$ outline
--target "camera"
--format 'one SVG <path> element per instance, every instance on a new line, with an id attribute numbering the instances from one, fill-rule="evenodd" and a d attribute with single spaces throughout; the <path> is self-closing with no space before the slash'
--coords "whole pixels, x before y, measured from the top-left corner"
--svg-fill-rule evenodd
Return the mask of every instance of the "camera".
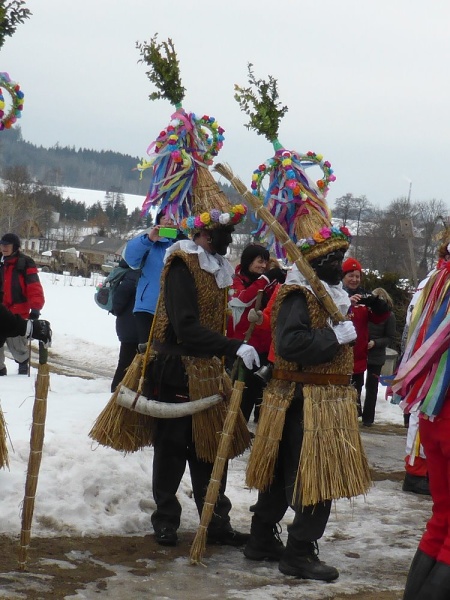
<path id="1" fill-rule="evenodd" d="M 375 298 L 375 297 L 373 294 L 369 293 L 364 293 L 366 294 L 362 294 L 358 303 L 364 305 L 369 306 L 374 303 L 373 302 Z"/>

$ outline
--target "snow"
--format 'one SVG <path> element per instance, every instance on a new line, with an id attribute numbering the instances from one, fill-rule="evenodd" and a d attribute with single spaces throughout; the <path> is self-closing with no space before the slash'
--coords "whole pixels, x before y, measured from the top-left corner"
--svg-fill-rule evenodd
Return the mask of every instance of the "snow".
<path id="1" fill-rule="evenodd" d="M 47 300 L 41 316 L 51 321 L 54 335 L 50 359 L 92 369 L 98 376 L 88 379 L 52 373 L 49 393 L 44 446 L 31 536 L 101 536 L 105 535 L 142 536 L 152 532 L 150 516 L 154 508 L 151 490 L 152 448 L 125 456 L 108 448 L 100 447 L 87 436 L 91 426 L 110 398 L 110 384 L 117 360 L 119 344 L 116 337 L 114 318 L 96 306 L 93 299 L 95 287 L 103 277 L 84 278 L 40 273 Z M 271 565 L 264 563 L 248 566 L 239 551 L 220 547 L 210 560 L 211 576 L 217 563 L 225 559 L 241 580 L 252 575 L 245 597 L 249 600 L 298 597 L 298 586 L 308 592 L 307 599 L 312 600 L 363 590 L 382 589 L 400 590 L 405 581 L 389 575 L 393 565 L 400 565 L 405 575 L 431 507 L 429 498 L 402 493 L 400 481 L 377 481 L 366 497 L 336 502 L 324 537 L 320 544 L 321 558 L 339 568 L 341 576 L 332 587 L 314 582 L 299 582 L 283 576 Z M 0 531 L 7 535 L 18 536 L 20 532 L 20 512 L 27 466 L 36 369 L 32 368 L 30 378 L 17 375 L 17 364 L 7 359 L 8 376 L 1 379 L 1 403 L 9 433 L 9 469 L 0 470 Z M 244 483 L 247 454 L 230 463 L 227 492 L 233 504 L 232 525 L 242 531 L 249 531 L 250 517 L 249 508 L 256 499 L 256 492 L 247 490 Z M 404 437 L 392 435 L 376 436 L 363 430 L 363 441 L 370 448 L 369 459 L 373 468 L 388 471 L 403 470 Z M 198 517 L 191 494 L 190 476 L 185 472 L 178 494 L 183 509 L 181 531 L 196 532 Z M 403 424 L 403 418 L 399 408 L 385 401 L 384 388 L 380 388 L 376 417 L 376 423 Z M 125 579 L 133 587 L 133 574 L 121 573 L 118 566 L 118 576 L 108 581 L 108 590 L 104 594 L 96 590 L 95 597 L 120 598 Z M 181 578 L 188 571 L 187 560 L 173 565 L 174 577 Z M 293 516 L 290 512 L 283 520 L 283 539 L 286 539 L 286 527 Z M 226 598 L 240 598 L 240 592 L 231 593 L 228 587 Z M 198 594 L 198 599 L 210 596 Z"/>

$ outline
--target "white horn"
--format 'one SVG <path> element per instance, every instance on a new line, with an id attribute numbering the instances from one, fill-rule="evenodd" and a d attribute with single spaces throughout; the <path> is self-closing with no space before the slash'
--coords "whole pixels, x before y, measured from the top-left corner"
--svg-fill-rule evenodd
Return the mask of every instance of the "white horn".
<path id="1" fill-rule="evenodd" d="M 217 404 L 223 400 L 222 396 L 218 394 L 192 401 L 177 403 L 171 403 L 149 399 L 141 396 L 136 400 L 136 392 L 126 387 L 122 386 L 121 387 L 116 400 L 119 405 L 139 413 L 159 418 L 177 418 L 192 415 L 207 409 Z"/>

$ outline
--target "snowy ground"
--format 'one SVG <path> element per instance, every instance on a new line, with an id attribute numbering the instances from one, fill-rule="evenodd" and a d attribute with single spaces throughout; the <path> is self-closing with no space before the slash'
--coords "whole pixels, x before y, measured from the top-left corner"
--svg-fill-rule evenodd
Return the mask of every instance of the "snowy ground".
<path id="1" fill-rule="evenodd" d="M 273 564 L 249 564 L 237 549 L 213 549 L 205 559 L 207 570 L 189 566 L 189 543 L 197 529 L 198 519 L 191 495 L 190 477 L 186 473 L 178 494 L 183 510 L 180 532 L 187 555 L 164 561 L 164 577 L 152 561 L 147 561 L 148 575 L 146 580 L 117 564 L 117 576 L 108 579 L 103 593 L 93 582 L 91 588 L 80 590 L 74 598 L 109 598 L 144 597 L 170 600 L 224 598 L 258 600 L 302 598 L 310 600 L 333 598 L 339 595 L 388 590 L 400 594 L 409 564 L 430 511 L 430 498 L 402 493 L 400 480 L 403 469 L 404 440 L 401 410 L 385 401 L 381 388 L 378 402 L 375 428 L 362 432 L 371 468 L 380 475 L 366 498 L 337 502 L 320 546 L 321 558 L 338 567 L 341 574 L 337 582 L 331 585 L 292 580 L 283 576 Z M 96 281 L 42 273 L 47 302 L 42 316 L 52 322 L 55 339 L 50 354 L 61 362 L 71 361 L 85 371 L 92 371 L 98 375 L 91 380 L 52 373 L 48 403 L 45 442 L 32 530 L 32 537 L 79 536 L 143 536 L 151 534 L 150 515 L 154 507 L 151 491 L 152 449 L 126 456 L 93 444 L 87 435 L 95 419 L 110 398 L 109 388 L 118 353 L 113 317 L 97 307 L 93 299 Z M 34 394 L 35 368 L 31 378 L 16 375 L 16 364 L 8 360 L 8 377 L 1 379 L 0 398 L 9 433 L 10 469 L 0 471 L 0 532 L 15 538 L 20 534 L 20 513 L 29 448 L 29 434 Z M 250 516 L 248 509 L 257 495 L 244 487 L 244 474 L 247 455 L 231 462 L 227 491 L 233 503 L 232 525 L 243 532 L 249 529 Z M 282 524 L 284 540 L 291 515 L 287 514 Z M 80 558 L 68 556 L 64 570 Z M 149 584 L 153 595 L 142 595 L 142 585 L 149 591 Z M 159 550 L 169 559 L 171 548 Z M 0 590 L 0 597 L 16 598 L 28 596 L 4 595 Z M 8 573 L 0 573 L 0 581 L 8 580 Z"/>

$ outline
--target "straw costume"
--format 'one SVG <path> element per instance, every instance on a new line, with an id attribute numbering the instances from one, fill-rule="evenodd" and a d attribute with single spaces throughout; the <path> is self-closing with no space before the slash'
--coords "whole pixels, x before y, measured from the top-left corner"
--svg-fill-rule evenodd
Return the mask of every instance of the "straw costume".
<path id="1" fill-rule="evenodd" d="M 176 545 L 182 507 L 175 497 L 188 461 L 195 502 L 200 515 L 215 458 L 231 392 L 231 383 L 224 370 L 223 357 L 235 357 L 242 347 L 246 352 L 257 351 L 239 341 L 226 339 L 225 332 L 228 287 L 232 281 L 233 268 L 224 257 L 235 225 L 245 217 L 246 209 L 243 205 L 232 206 L 207 168 L 223 144 L 223 131 L 212 116 L 199 118 L 194 114 L 186 112 L 181 105 L 184 93 L 179 77 L 178 64 L 172 42 L 157 44 L 155 36 L 149 45 L 140 45 L 142 58 L 150 66 L 149 77 L 162 92 L 152 96 L 169 98 L 177 107 L 170 124 L 150 147 L 151 159 L 139 165 L 141 169 L 152 168 L 150 188 L 143 208 L 144 212 L 153 207 L 166 211 L 178 226 L 190 239 L 175 242 L 166 252 L 159 299 L 151 331 L 149 361 L 146 367 L 143 395 L 166 404 L 192 404 L 202 397 L 217 396 L 221 401 L 206 410 L 176 418 L 154 418 L 152 426 L 152 441 L 154 448 L 153 473 L 153 493 L 156 505 L 152 518 L 156 541 L 162 545 Z M 229 516 L 231 503 L 225 495 L 226 477 L 225 471 L 208 533 L 208 542 L 236 546 L 244 543 L 248 537 L 232 529 Z M 245 420 L 240 413 L 229 458 L 239 455 L 249 446 L 250 437 Z"/>
<path id="2" fill-rule="evenodd" d="M 264 393 L 258 426 L 247 470 L 247 484 L 259 490 L 258 500 L 252 509 L 251 537 L 244 550 L 245 557 L 255 560 L 277 560 L 282 573 L 299 577 L 330 581 L 338 577 L 338 571 L 317 558 L 317 540 L 323 535 L 333 499 L 355 496 L 366 492 L 370 485 L 370 477 L 359 434 L 354 389 L 350 384 L 353 360 L 350 344 L 356 336 L 353 324 L 347 320 L 333 326 L 321 300 L 316 295 L 308 280 L 294 267 L 281 288 L 275 301 L 271 319 L 275 358 L 273 376 Z M 312 152 L 303 155 L 284 149 L 277 139 L 278 122 L 286 110 L 278 108 L 276 82 L 272 77 L 268 83 L 255 78 L 249 65 L 250 89 L 236 88 L 236 98 L 250 117 L 250 127 L 265 135 L 274 145 L 275 155 L 253 172 L 252 193 L 264 196 L 264 204 L 289 233 L 341 312 L 346 315 L 350 303 L 340 281 L 342 259 L 351 239 L 347 228 L 333 227 L 325 199 L 328 183 L 334 179 L 330 164 Z M 290 505 L 295 512 L 285 549 L 276 534 L 277 524 Z M 305 174 L 305 168 L 315 164 L 322 168 L 324 175 L 316 184 Z M 271 239 L 271 233 L 265 223 L 260 223 L 257 231 Z M 284 256 L 284 248 L 273 239 L 278 256 Z M 262 189 L 262 181 L 267 174 L 270 179 L 266 190 Z"/>
<path id="3" fill-rule="evenodd" d="M 407 412 L 416 409 L 419 415 L 419 427 L 420 439 L 426 455 L 430 491 L 433 503 L 432 515 L 428 522 L 411 565 L 404 594 L 404 600 L 444 600 L 450 597 L 450 427 L 450 234 L 446 227 L 444 240 L 439 249 L 439 261 L 436 269 L 430 276 L 414 306 L 408 331 L 406 347 L 392 386 L 394 392 L 403 398 L 400 405 Z"/>

